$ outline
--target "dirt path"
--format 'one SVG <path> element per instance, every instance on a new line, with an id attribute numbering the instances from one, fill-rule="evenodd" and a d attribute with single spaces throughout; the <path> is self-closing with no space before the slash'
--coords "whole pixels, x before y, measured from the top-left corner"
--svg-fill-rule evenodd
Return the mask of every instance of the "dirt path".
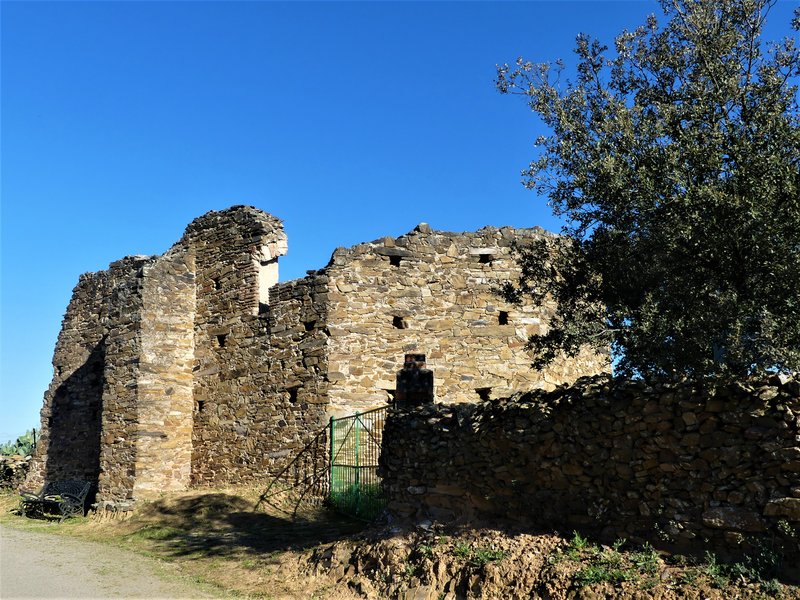
<path id="1" fill-rule="evenodd" d="M 43 533 L 23 531 L 0 526 L 0 598 L 7 600 L 18 598 L 58 599 L 62 598 L 103 599 L 143 598 L 156 599 L 185 599 L 222 597 L 213 592 L 181 577 L 172 565 L 105 545 Z"/>

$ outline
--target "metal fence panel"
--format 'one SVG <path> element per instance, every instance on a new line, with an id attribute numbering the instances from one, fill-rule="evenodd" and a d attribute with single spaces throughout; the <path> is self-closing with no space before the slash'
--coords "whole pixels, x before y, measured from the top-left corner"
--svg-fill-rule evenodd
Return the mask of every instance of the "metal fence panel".
<path id="1" fill-rule="evenodd" d="M 362 519 L 372 520 L 385 508 L 386 502 L 381 486 L 381 479 L 377 474 L 384 423 L 387 412 L 386 406 L 338 419 L 332 417 L 330 421 L 330 476 L 329 501 L 334 508 L 340 511 Z"/>

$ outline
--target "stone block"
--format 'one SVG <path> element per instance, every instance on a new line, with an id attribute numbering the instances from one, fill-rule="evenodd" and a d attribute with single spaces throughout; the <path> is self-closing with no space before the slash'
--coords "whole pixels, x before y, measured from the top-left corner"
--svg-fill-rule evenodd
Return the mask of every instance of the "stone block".
<path id="1" fill-rule="evenodd" d="M 702 516 L 703 523 L 709 527 L 717 529 L 729 529 L 748 532 L 757 532 L 765 530 L 764 522 L 756 513 L 731 506 L 723 507 L 711 508 L 704 512 Z"/>
<path id="2" fill-rule="evenodd" d="M 764 515 L 771 517 L 782 517 L 792 521 L 800 521 L 800 498 L 794 497 L 784 497 L 768 501 L 764 509 Z"/>

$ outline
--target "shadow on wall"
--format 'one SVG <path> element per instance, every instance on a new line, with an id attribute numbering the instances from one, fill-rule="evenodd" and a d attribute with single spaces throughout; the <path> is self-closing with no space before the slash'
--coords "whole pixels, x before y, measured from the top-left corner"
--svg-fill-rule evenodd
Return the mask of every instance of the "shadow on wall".
<path id="1" fill-rule="evenodd" d="M 49 435 L 45 476 L 47 480 L 57 480 L 76 479 L 90 481 L 93 486 L 87 502 L 92 502 L 97 489 L 100 467 L 100 457 L 102 398 L 104 386 L 105 338 L 103 338 L 91 352 L 85 363 L 73 372 L 54 392 L 48 426 Z"/>

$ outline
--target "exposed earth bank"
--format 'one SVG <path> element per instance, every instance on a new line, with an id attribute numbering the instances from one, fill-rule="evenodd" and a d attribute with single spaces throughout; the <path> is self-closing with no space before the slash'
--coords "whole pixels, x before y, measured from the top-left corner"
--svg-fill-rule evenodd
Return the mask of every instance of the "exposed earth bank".
<path id="1" fill-rule="evenodd" d="M 718 564 L 712 554 L 702 558 L 660 554 L 650 546 L 638 547 L 620 541 L 612 547 L 595 544 L 575 533 L 570 540 L 553 534 L 508 533 L 488 528 L 461 532 L 427 531 L 407 532 L 375 531 L 356 540 L 341 541 L 318 547 L 310 556 L 309 565 L 313 574 L 334 578 L 340 590 L 346 588 L 363 598 L 400 598 L 404 600 L 453 600 L 465 598 L 537 598 L 559 600 L 570 598 L 676 599 L 781 598 L 800 598 L 800 588 L 768 578 L 761 566 L 752 563 Z"/>

